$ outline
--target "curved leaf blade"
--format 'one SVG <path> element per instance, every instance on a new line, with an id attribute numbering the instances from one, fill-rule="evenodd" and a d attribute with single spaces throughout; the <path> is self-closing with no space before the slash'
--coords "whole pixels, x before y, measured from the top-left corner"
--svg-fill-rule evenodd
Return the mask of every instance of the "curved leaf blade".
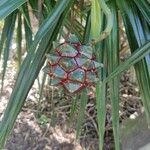
<path id="1" fill-rule="evenodd" d="M 143 15 L 149 24 L 150 24 L 150 2 L 149 4 L 148 0 L 134 0 L 134 1 Z"/>
<path id="2" fill-rule="evenodd" d="M 103 84 L 108 82 L 124 71 L 133 65 L 134 65 L 142 59 L 147 55 L 150 53 L 150 41 L 148 42 L 136 50 L 126 61 L 122 63 L 117 67 L 116 68 L 105 80 L 104 78 Z"/>
<path id="3" fill-rule="evenodd" d="M 112 31 L 111 33 L 106 40 L 106 48 L 105 50 L 107 51 L 108 67 L 108 75 L 115 70 L 115 69 L 119 64 L 119 32 L 118 17 L 116 4 L 113 2 L 110 3 L 110 6 L 109 4 L 112 13 L 113 25 Z M 113 133 L 115 144 L 115 148 L 116 150 L 120 150 L 120 134 L 119 129 L 120 131 L 119 124 L 119 83 L 120 79 L 119 76 L 116 76 L 115 78 L 108 83 L 110 90 L 110 97 L 112 109 L 112 121 Z"/>
<path id="4" fill-rule="evenodd" d="M 10 1 L 6 1 L 0 4 L 0 20 L 4 19 L 6 17 L 10 14 L 15 10 L 20 7 L 20 6 L 26 2 L 28 1 L 26 0 L 8 0 Z"/>
<path id="5" fill-rule="evenodd" d="M 3 67 L 2 74 L 2 78 L 1 91 L 2 93 L 3 87 L 4 79 L 6 71 L 8 59 L 9 58 L 9 54 L 11 45 L 11 42 L 12 40 L 15 27 L 15 25 L 17 14 L 16 12 L 13 13 L 7 17 L 5 21 L 5 25 L 4 25 L 6 29 L 6 30 L 2 31 L 4 32 L 7 31 L 7 32 L 3 34 L 6 34 L 5 41 L 3 41 L 3 38 L 1 42 L 5 42 L 2 44 L 4 44 L 3 53 L 4 57 L 3 60 L 3 64 L 2 69 Z"/>

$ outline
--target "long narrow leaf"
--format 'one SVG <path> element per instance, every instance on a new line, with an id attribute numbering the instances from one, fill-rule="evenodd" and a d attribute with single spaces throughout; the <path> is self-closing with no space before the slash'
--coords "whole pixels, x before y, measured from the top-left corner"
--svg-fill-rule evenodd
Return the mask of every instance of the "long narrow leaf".
<path id="1" fill-rule="evenodd" d="M 24 24 L 25 35 L 26 43 L 26 49 L 29 50 L 29 49 L 32 44 L 32 29 L 30 21 L 29 10 L 27 4 L 25 3 L 22 7 L 21 11 L 23 14 L 23 16 L 24 20 L 23 18 Z"/>
<path id="2" fill-rule="evenodd" d="M 7 21 L 5 21 L 4 24 L 1 36 L 0 39 L 1 37 L 0 42 L 0 57 L 1 59 L 1 55 L 5 44 L 6 38 L 7 40 L 7 35 L 9 27 L 9 22 Z"/>
<path id="3" fill-rule="evenodd" d="M 87 103 L 88 99 L 87 92 L 88 91 L 84 90 L 81 95 L 81 100 L 80 98 L 81 104 L 80 105 L 79 116 L 78 117 L 76 131 L 77 129 L 76 138 L 78 139 L 80 135 L 81 131 L 82 124 L 84 119 L 85 111 L 85 110 Z"/>
<path id="4" fill-rule="evenodd" d="M 77 96 L 73 96 L 75 97 L 72 97 L 72 105 L 71 105 L 69 117 L 68 122 L 68 126 L 70 126 L 72 121 L 73 121 L 74 115 L 77 110 L 77 103 L 78 99 Z"/>
<path id="5" fill-rule="evenodd" d="M 98 0 L 94 0 L 92 1 L 91 12 L 91 39 L 94 39 L 99 38 L 101 29 L 101 9 L 99 3 L 99 1 Z"/>
<path id="6" fill-rule="evenodd" d="M 100 76 L 100 80 L 96 85 L 96 104 L 97 114 L 98 126 L 99 144 L 99 149 L 102 150 L 103 150 L 104 140 L 105 127 L 106 111 L 106 88 L 107 88 L 106 84 L 102 84 L 102 80 L 105 79 L 106 75 L 106 73 L 104 70 L 104 69 L 99 71 Z M 99 36 L 102 29 L 105 25 L 104 24 L 104 18 L 102 14 L 100 5 L 99 4 L 99 0 L 94 0 L 92 4 L 91 13 L 91 38 L 94 39 L 99 39 Z M 96 44 L 94 52 L 96 53 L 97 58 L 100 63 L 104 63 L 105 62 L 105 58 L 106 50 L 104 53 L 103 44 L 104 43 L 98 44 L 100 43 Z"/>
<path id="7" fill-rule="evenodd" d="M 148 0 L 134 0 L 134 1 L 137 5 L 139 9 L 149 24 L 150 24 L 150 2 L 149 4 Z"/>
<path id="8" fill-rule="evenodd" d="M 16 36 L 17 40 L 17 43 L 16 41 L 17 45 L 17 57 L 18 61 L 17 59 L 18 63 L 18 68 L 20 68 L 21 64 L 22 50 L 22 16 L 20 12 L 18 12 L 18 20 L 17 33 L 17 38 Z"/>
<path id="9" fill-rule="evenodd" d="M 30 21 L 29 10 L 27 4 L 24 4 L 22 7 L 21 12 L 22 10 L 23 14 L 24 20 L 23 18 L 24 22 L 24 26 L 26 43 L 26 49 L 29 50 L 29 49 L 32 44 L 32 29 Z"/>
<path id="10" fill-rule="evenodd" d="M 99 138 L 99 149 L 102 150 L 103 150 L 104 140 L 105 126 L 106 110 L 106 84 L 102 84 L 100 81 L 98 84 L 97 82 L 96 91 L 96 106 L 97 112 L 98 126 L 99 134 L 98 132 Z"/>
<path id="11" fill-rule="evenodd" d="M 119 62 L 119 44 L 118 21 L 117 11 L 116 4 L 112 2 L 111 1 L 110 6 L 111 10 L 113 19 L 113 26 L 111 34 L 110 34 L 106 40 L 106 49 L 108 57 L 107 56 L 108 62 L 108 74 L 109 74 L 114 71 L 114 69 L 118 66 Z M 119 80 L 120 82 L 119 77 L 120 76 L 116 76 L 114 79 L 109 82 L 110 94 L 111 103 L 112 107 L 112 120 L 113 132 L 115 143 L 115 148 L 116 150 L 120 150 L 120 145 L 119 124 Z"/>
<path id="12" fill-rule="evenodd" d="M 134 65 L 144 58 L 144 57 L 150 53 L 150 41 L 148 42 L 139 48 L 133 53 L 132 54 L 126 61 L 122 63 L 117 67 L 116 68 L 107 78 L 103 80 L 103 84 L 108 82 L 124 71 L 130 67 Z"/>
<path id="13" fill-rule="evenodd" d="M 18 8 L 28 0 L 8 0 L 10 1 L 6 1 L 3 3 L 0 2 L 0 20 L 4 19 L 6 17 L 11 13 Z"/>
<path id="14" fill-rule="evenodd" d="M 90 34 L 91 22 L 91 18 L 90 13 L 91 15 L 90 10 L 87 14 L 86 24 L 84 32 L 83 41 L 83 43 L 88 43 L 89 42 Z"/>
<path id="15" fill-rule="evenodd" d="M 15 12 L 13 13 L 9 16 L 6 18 L 6 22 L 5 22 L 7 27 L 6 31 L 7 29 L 6 37 L 4 45 L 5 45 L 4 48 L 4 52 L 3 50 L 4 54 L 3 63 L 2 78 L 1 90 L 3 90 L 3 87 L 4 79 L 6 71 L 7 63 L 9 56 L 10 48 L 12 39 L 15 26 L 16 19 L 17 13 Z"/>

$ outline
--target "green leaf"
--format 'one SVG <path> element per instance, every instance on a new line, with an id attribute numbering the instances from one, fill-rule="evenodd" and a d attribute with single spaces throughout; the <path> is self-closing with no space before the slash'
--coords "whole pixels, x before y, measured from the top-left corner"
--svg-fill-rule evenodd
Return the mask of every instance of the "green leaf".
<path id="1" fill-rule="evenodd" d="M 142 59 L 147 55 L 150 53 L 150 41 L 148 42 L 139 48 L 133 53 L 132 54 L 129 58 L 127 58 L 125 62 L 122 63 L 117 67 L 116 68 L 107 78 L 103 80 L 103 83 L 107 83 L 108 82 L 124 71 L 130 67 L 134 65 Z"/>
<path id="2" fill-rule="evenodd" d="M 91 39 L 95 39 L 99 38 L 101 29 L 101 9 L 99 4 L 99 0 L 92 0 L 91 9 Z"/>
<path id="3" fill-rule="evenodd" d="M 24 27 L 25 33 L 26 48 L 28 51 L 30 47 L 32 44 L 32 40 L 33 42 L 32 37 L 32 29 L 30 20 L 29 11 L 27 4 L 24 4 L 20 9 L 20 10 L 23 14 Z"/>
<path id="4" fill-rule="evenodd" d="M 107 87 L 105 83 L 103 84 L 102 85 L 102 80 L 105 79 L 106 75 L 106 74 L 103 68 L 102 70 L 99 71 L 100 79 L 100 80 L 96 85 L 96 104 L 97 114 L 98 126 L 99 144 L 99 149 L 102 150 L 103 150 L 104 142 L 105 125 L 106 113 L 106 91 Z M 98 39 L 99 39 L 101 29 L 102 31 L 103 29 L 105 23 L 105 19 L 104 18 L 102 14 L 101 16 L 101 9 L 100 5 L 99 0 L 94 0 L 92 5 L 91 16 L 91 38 Z M 94 52 L 96 53 L 97 59 L 99 60 L 100 64 L 101 62 L 104 63 L 106 59 L 105 58 L 106 51 L 104 51 L 104 48 L 103 43 L 99 44 L 100 43 L 96 44 Z M 101 50 L 101 54 L 100 52 Z"/>
<path id="5" fill-rule="evenodd" d="M 106 68 L 101 68 L 103 69 L 99 70 L 99 76 L 100 80 L 99 81 L 96 85 L 96 108 L 97 112 L 98 128 L 99 144 L 99 149 L 102 150 L 103 150 L 104 142 L 105 127 L 106 113 L 106 106 L 107 94 L 106 96 L 107 88 L 107 84 L 105 83 L 103 83 L 103 81 L 106 77 Z M 96 51 L 97 57 L 100 63 L 101 62 L 103 64 L 107 63 L 106 62 L 106 53 L 107 51 L 105 50 L 104 41 L 100 44 L 97 44 L 96 47 Z M 105 20 L 104 16 L 102 20 L 102 25 L 104 25 L 105 21 Z"/>
<path id="6" fill-rule="evenodd" d="M 72 105 L 71 105 L 69 117 L 68 122 L 68 123 L 69 128 L 72 121 L 73 121 L 74 115 L 77 110 L 77 106 L 78 96 L 73 96 L 72 99 Z"/>
<path id="7" fill-rule="evenodd" d="M 113 25 L 112 31 L 111 33 L 106 40 L 106 48 L 105 50 L 107 51 L 108 67 L 108 75 L 114 71 L 115 69 L 119 64 L 119 38 L 118 27 L 119 29 L 118 22 L 119 22 L 118 19 L 117 8 L 115 3 L 111 2 L 110 5 L 109 4 L 112 13 Z M 119 83 L 120 79 L 119 76 L 117 76 L 107 84 L 109 84 L 110 91 L 110 95 L 112 110 L 112 119 L 113 133 L 115 144 L 115 148 L 116 150 L 120 150 L 120 136 L 119 129 L 120 131 L 119 124 Z"/>
<path id="8" fill-rule="evenodd" d="M 78 117 L 76 131 L 77 129 L 76 138 L 78 139 L 80 135 L 81 131 L 82 124 L 84 120 L 85 111 L 88 99 L 87 91 L 85 89 L 81 94 L 81 99 L 80 100 L 81 104 L 80 105 L 79 116 Z"/>
<path id="9" fill-rule="evenodd" d="M 0 3 L 0 20 L 4 19 L 6 17 L 10 14 L 15 10 L 18 8 L 28 0 L 8 0 L 10 1 L 7 0 L 7 1 Z"/>
<path id="10" fill-rule="evenodd" d="M 8 29 L 9 29 L 9 25 L 8 21 L 6 25 L 6 21 L 5 21 L 2 32 L 0 42 L 0 59 L 1 57 L 1 56 L 3 49 L 5 41 L 6 41 Z"/>
<path id="11" fill-rule="evenodd" d="M 99 143 L 99 149 L 102 150 L 103 150 L 104 140 L 105 126 L 106 110 L 106 84 L 102 84 L 102 82 L 98 82 L 96 86 L 96 107 L 97 111 L 98 127 Z"/>
<path id="12" fill-rule="evenodd" d="M 134 1 L 143 15 L 144 18 L 145 16 L 145 18 L 149 24 L 150 26 L 150 2 L 149 4 L 148 0 L 134 0 Z"/>
<path id="13" fill-rule="evenodd" d="M 86 23 L 83 37 L 83 43 L 88 43 L 90 38 L 90 34 L 91 24 L 91 19 L 90 10 L 87 14 Z"/>
<path id="14" fill-rule="evenodd" d="M 16 19 L 17 13 L 15 12 L 13 13 L 9 16 L 6 18 L 3 32 L 7 32 L 6 33 L 2 34 L 6 36 L 2 37 L 2 41 L 0 41 L 5 43 L 2 43 L 2 47 L 0 48 L 3 48 L 3 56 L 4 54 L 3 62 L 2 79 L 1 90 L 2 92 L 3 88 L 4 79 L 6 71 L 7 63 L 9 56 L 9 55 L 11 44 L 12 39 L 15 26 Z M 4 48 L 3 46 L 4 44 Z"/>
<path id="15" fill-rule="evenodd" d="M 18 18 L 17 33 L 17 38 L 16 36 L 17 40 L 16 39 L 17 47 L 17 54 L 18 68 L 20 68 L 21 64 L 22 59 L 21 61 L 22 55 L 22 17 L 21 19 L 22 15 L 19 11 L 18 13 Z"/>

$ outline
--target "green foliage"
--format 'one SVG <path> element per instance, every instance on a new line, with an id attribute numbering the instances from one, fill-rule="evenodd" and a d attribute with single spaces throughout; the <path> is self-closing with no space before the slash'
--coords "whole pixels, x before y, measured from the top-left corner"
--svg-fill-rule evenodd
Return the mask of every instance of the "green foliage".
<path id="1" fill-rule="evenodd" d="M 3 83 L 6 70 L 7 64 L 8 59 L 10 50 L 11 42 L 12 39 L 15 26 L 16 18 L 17 14 L 15 10 L 14 12 L 7 17 L 5 21 L 2 34 L 0 46 L 1 50 L 0 51 L 0 55 L 3 48 L 4 49 L 3 54 L 4 59 L 3 60 L 3 67 L 2 78 L 2 82 L 1 89 L 3 89 Z"/>
<path id="2" fill-rule="evenodd" d="M 119 30 L 118 32 L 119 25 L 117 9 L 116 4 L 112 3 L 110 3 L 110 7 L 112 14 L 113 22 L 113 26 L 111 34 L 110 34 L 106 40 L 106 46 L 107 56 L 108 70 L 108 74 L 112 73 L 119 64 Z M 119 81 L 120 79 L 118 75 L 116 77 L 109 82 L 110 92 L 110 96 L 112 108 L 112 121 L 113 131 L 114 135 L 115 143 L 116 150 L 119 150 L 120 148 L 120 138 L 119 129 L 120 131 L 119 122 Z"/>
<path id="3" fill-rule="evenodd" d="M 45 116 L 44 114 L 42 115 L 37 118 L 37 122 L 41 125 L 47 125 L 48 122 L 49 124 L 49 118 L 48 120 L 47 116 Z"/>
<path id="4" fill-rule="evenodd" d="M 12 11 L 14 11 L 27 1 L 28 0 L 12 0 L 6 1 L 6 0 L 0 3 L 0 20 L 4 19 L 6 17 L 10 14 L 14 12 Z"/>
<path id="5" fill-rule="evenodd" d="M 51 51 L 52 43 L 59 40 L 62 37 L 66 38 L 67 33 L 73 33 L 85 44 L 90 43 L 93 47 L 93 51 L 96 55 L 99 62 L 104 64 L 104 68 L 99 69 L 99 81 L 96 85 L 96 104 L 98 125 L 99 143 L 99 149 L 103 150 L 105 128 L 106 110 L 106 101 L 108 97 L 107 90 L 108 86 L 110 90 L 110 97 L 112 109 L 112 123 L 115 142 L 115 149 L 120 150 L 119 115 L 119 77 L 120 73 L 134 65 L 144 107 L 145 107 L 146 116 L 149 124 L 150 124 L 150 104 L 149 100 L 150 94 L 150 47 L 150 5 L 147 0 L 133 0 L 135 1 L 127 0 L 111 0 L 113 1 L 95 0 L 88 1 L 66 0 L 51 1 L 45 0 L 39 4 L 37 0 L 12 0 L 6 1 L 6 0 L 0 3 L 0 20 L 4 21 L 2 32 L 0 36 L 0 56 L 3 56 L 2 89 L 7 66 L 7 62 L 9 57 L 10 49 L 15 32 L 16 34 L 18 69 L 19 69 L 17 79 L 12 93 L 1 123 L 0 124 L 0 147 L 3 147 L 8 136 L 20 111 L 24 104 L 27 96 L 46 59 L 45 54 Z M 121 16 L 123 21 L 132 55 L 128 57 L 125 62 L 119 64 L 119 25 L 118 12 Z M 80 97 L 81 101 L 79 112 L 80 112 L 77 124 L 77 138 L 80 134 L 85 110 L 88 98 L 87 94 L 84 90 Z M 78 99 L 73 98 L 70 114 L 70 121 L 77 109 L 77 101 L 80 96 L 74 96 Z M 22 62 L 22 45 L 23 37 L 25 38 L 25 44 L 27 55 Z M 32 16 L 38 21 L 37 31 L 35 35 L 33 28 L 33 21 Z M 39 122 L 43 124 L 47 123 L 47 118 L 41 116 Z M 43 77 L 43 81 L 40 90 L 40 97 L 41 97 L 46 77 Z M 25 31 L 25 35 L 23 36 L 23 29 Z"/>
<path id="6" fill-rule="evenodd" d="M 88 100 L 87 91 L 85 89 L 82 93 L 81 98 L 80 102 L 81 101 L 79 113 L 77 123 L 77 138 L 79 138 L 81 130 L 81 128 L 84 118 L 84 112 L 86 108 L 87 100 Z"/>

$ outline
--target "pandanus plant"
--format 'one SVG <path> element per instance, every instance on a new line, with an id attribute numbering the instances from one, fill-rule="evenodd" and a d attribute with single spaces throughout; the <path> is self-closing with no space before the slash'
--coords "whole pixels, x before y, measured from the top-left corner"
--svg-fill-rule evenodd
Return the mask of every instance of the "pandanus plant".
<path id="1" fill-rule="evenodd" d="M 0 2 L 0 20 L 4 23 L 1 35 L 0 36 L 0 54 L 3 55 L 2 88 L 3 90 L 3 83 L 5 76 L 10 49 L 13 37 L 16 35 L 18 68 L 18 75 L 11 95 L 0 125 L 0 148 L 2 149 L 19 113 L 25 102 L 27 96 L 44 63 L 48 58 L 48 66 L 44 69 L 52 79 L 52 84 L 60 84 L 71 93 L 77 94 L 81 90 L 81 105 L 80 114 L 77 125 L 78 134 L 81 126 L 87 101 L 87 94 L 86 90 L 91 83 L 96 87 L 96 103 L 99 139 L 99 149 L 102 150 L 104 141 L 105 126 L 106 110 L 107 88 L 109 85 L 112 111 L 112 122 L 115 145 L 116 150 L 120 150 L 119 115 L 119 74 L 133 65 L 135 69 L 144 108 L 148 124 L 150 124 L 150 104 L 149 100 L 150 96 L 150 53 L 150 4 L 148 0 L 84 0 L 42 0 L 10 0 L 8 1 L 4 0 Z M 122 18 L 129 45 L 130 46 L 131 54 L 124 62 L 119 64 L 119 51 L 120 45 L 119 26 L 120 18 Z M 55 41 L 59 42 L 60 37 L 65 39 L 67 33 L 77 36 L 76 37 L 80 40 L 77 42 L 66 41 L 57 45 L 55 51 L 52 50 L 52 43 Z M 23 37 L 24 37 L 27 54 L 23 61 L 21 58 Z M 39 24 L 36 33 L 32 25 L 34 21 L 34 17 L 38 20 Z M 75 71 L 64 71 L 71 67 Z M 91 61 L 92 65 L 92 69 L 88 70 Z M 26 36 L 22 36 L 24 32 Z M 102 63 L 104 67 L 100 67 Z M 92 82 L 90 81 L 92 77 Z"/>

